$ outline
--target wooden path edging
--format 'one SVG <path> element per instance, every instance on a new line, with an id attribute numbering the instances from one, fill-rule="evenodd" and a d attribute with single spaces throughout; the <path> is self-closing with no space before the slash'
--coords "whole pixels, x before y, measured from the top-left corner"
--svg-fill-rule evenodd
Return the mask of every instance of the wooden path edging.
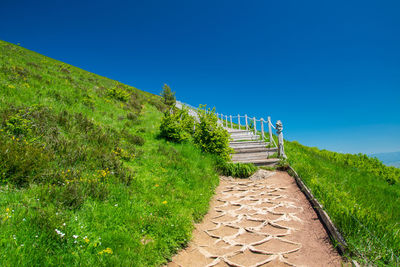
<path id="1" fill-rule="evenodd" d="M 306 197 L 310 203 L 324 227 L 329 236 L 333 238 L 337 243 L 337 247 L 338 252 L 343 256 L 346 251 L 348 246 L 346 242 L 341 234 L 333 223 L 329 216 L 323 209 L 322 205 L 318 201 L 313 195 L 309 189 L 304 183 L 299 176 L 295 170 L 289 165 L 289 169 L 293 172 L 295 180 L 300 189 Z M 351 260 L 351 264 L 356 267 L 360 266 L 356 260 Z"/>
<path id="2" fill-rule="evenodd" d="M 322 206 L 314 196 L 298 175 L 296 171 L 289 165 L 289 169 L 294 173 L 294 177 L 297 184 L 308 200 L 317 214 L 318 218 L 322 221 L 323 225 L 329 236 L 333 237 L 337 244 L 337 248 L 340 254 L 342 255 L 346 252 L 347 244 L 343 237 L 337 229 L 330 218 L 328 214 L 324 211 Z"/>

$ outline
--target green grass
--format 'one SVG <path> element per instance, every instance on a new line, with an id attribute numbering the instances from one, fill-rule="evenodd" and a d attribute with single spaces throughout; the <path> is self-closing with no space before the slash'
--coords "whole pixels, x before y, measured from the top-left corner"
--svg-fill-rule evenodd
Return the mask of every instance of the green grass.
<path id="1" fill-rule="evenodd" d="M 400 170 L 393 167 L 388 167 L 376 160 L 363 155 L 342 154 L 303 146 L 299 143 L 285 141 L 285 150 L 291 165 L 311 190 L 314 195 L 324 207 L 337 227 L 344 236 L 349 246 L 349 256 L 357 259 L 361 262 L 377 265 L 387 265 L 394 266 L 399 265 L 400 243 Z"/>
<path id="2" fill-rule="evenodd" d="M 174 144 L 158 138 L 159 127 L 164 107 L 159 97 L 49 58 L 9 43 L 0 41 L 0 252 L 0 266 L 47 266 L 51 265 L 114 266 L 157 266 L 163 263 L 190 239 L 194 221 L 199 221 L 208 209 L 208 203 L 218 183 L 218 176 L 214 168 L 215 159 L 188 143 Z"/>
<path id="3" fill-rule="evenodd" d="M 231 176 L 237 178 L 247 178 L 253 175 L 258 169 L 254 164 L 250 163 L 238 163 L 226 162 L 220 159 L 217 165 L 217 168 L 220 174 L 226 176 Z"/>

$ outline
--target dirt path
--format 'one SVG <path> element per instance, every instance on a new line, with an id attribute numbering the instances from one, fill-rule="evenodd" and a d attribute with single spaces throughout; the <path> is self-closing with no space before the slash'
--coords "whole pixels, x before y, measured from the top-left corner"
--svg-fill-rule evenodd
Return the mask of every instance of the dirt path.
<path id="1" fill-rule="evenodd" d="M 221 182 L 211 203 L 209 212 L 201 223 L 196 225 L 193 238 L 188 247 L 177 254 L 168 265 L 172 267 L 179 266 L 239 266 L 341 266 L 341 258 L 330 243 L 327 235 L 311 206 L 297 186 L 293 178 L 284 172 L 270 172 L 261 169 L 250 179 L 236 179 L 221 177 Z"/>

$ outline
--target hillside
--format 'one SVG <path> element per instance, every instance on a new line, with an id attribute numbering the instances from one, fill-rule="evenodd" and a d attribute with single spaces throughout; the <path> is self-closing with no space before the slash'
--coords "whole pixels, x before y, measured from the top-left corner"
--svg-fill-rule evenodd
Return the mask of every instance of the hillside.
<path id="1" fill-rule="evenodd" d="M 285 142 L 285 148 L 291 165 L 311 190 L 327 212 L 346 240 L 349 246 L 349 256 L 354 257 L 361 262 L 379 266 L 383 265 L 398 266 L 400 262 L 399 256 L 400 252 L 400 169 L 386 166 L 376 159 L 362 155 L 342 154 L 304 146 L 296 142 Z"/>
<path id="2" fill-rule="evenodd" d="M 172 144 L 158 138 L 160 121 L 165 108 L 159 97 L 80 69 L 0 40 L 0 266 L 44 266 L 48 265 L 119 266 L 156 266 L 166 262 L 169 257 L 190 238 L 194 221 L 200 220 L 207 210 L 209 201 L 218 183 L 218 176 L 214 170 L 214 159 L 188 144 Z"/>
<path id="3" fill-rule="evenodd" d="M 65 265 L 102 266 L 158 266 L 166 262 L 180 248 L 186 245 L 192 235 L 193 221 L 199 221 L 208 210 L 209 202 L 219 181 L 215 168 L 215 158 L 200 151 L 188 142 L 174 144 L 159 137 L 160 123 L 166 108 L 160 97 L 121 83 L 80 69 L 6 42 L 0 41 L 0 252 L 0 266 Z M 400 169 L 383 165 L 380 161 L 363 155 L 341 154 L 304 146 L 296 142 L 286 142 L 285 147 L 289 162 L 322 204 L 349 244 L 348 256 L 376 265 L 399 265 L 400 243 Z"/>
<path id="4" fill-rule="evenodd" d="M 378 153 L 370 155 L 371 157 L 375 157 L 382 161 L 385 165 L 400 168 L 400 152 L 390 152 L 388 153 Z"/>

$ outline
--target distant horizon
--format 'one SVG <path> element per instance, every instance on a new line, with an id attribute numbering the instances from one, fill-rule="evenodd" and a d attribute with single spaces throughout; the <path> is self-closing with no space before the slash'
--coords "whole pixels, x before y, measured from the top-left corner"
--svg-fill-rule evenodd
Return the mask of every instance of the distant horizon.
<path id="1" fill-rule="evenodd" d="M 169 85 L 181 101 L 196 106 L 201 103 L 216 108 L 217 112 L 225 114 L 246 114 L 260 118 L 270 116 L 274 123 L 278 120 L 283 121 L 284 137 L 288 140 L 296 140 L 305 145 L 338 152 L 372 154 L 400 150 L 400 33 L 399 1 L 368 1 L 302 2 L 291 0 L 286 2 L 252 1 L 205 1 L 199 2 L 178 0 L 164 1 L 157 0 L 103 3 L 94 4 L 75 0 L 67 1 L 45 1 L 35 2 L 23 0 L 17 2 L 7 1 L 3 3 L 0 24 L 1 39 L 16 44 L 44 55 L 154 94 L 159 94 L 164 83 Z"/>

